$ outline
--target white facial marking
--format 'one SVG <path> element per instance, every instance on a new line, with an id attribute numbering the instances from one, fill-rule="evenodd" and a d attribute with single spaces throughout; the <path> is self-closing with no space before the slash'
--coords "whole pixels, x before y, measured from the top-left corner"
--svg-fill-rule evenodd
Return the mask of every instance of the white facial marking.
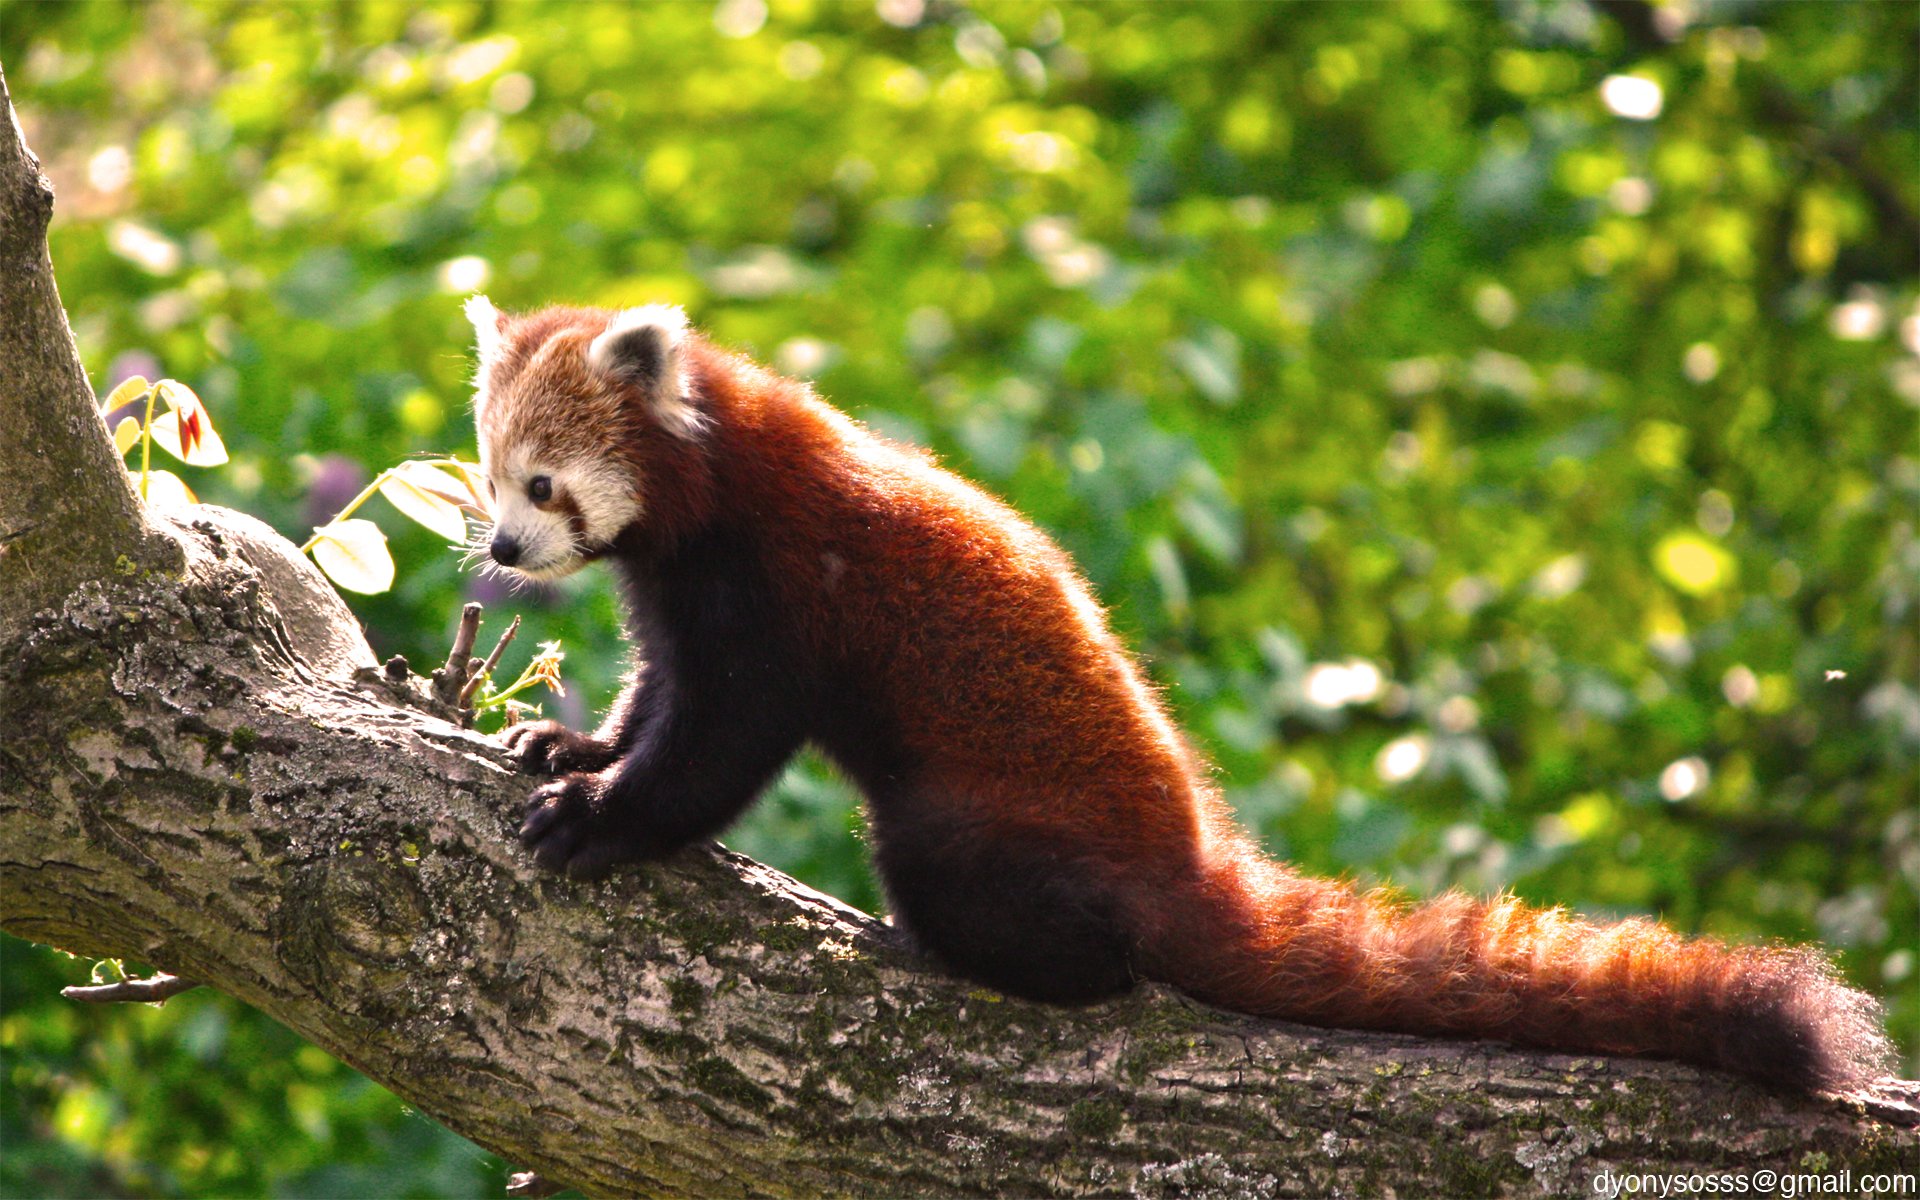
<path id="1" fill-rule="evenodd" d="M 502 462 L 489 465 L 489 477 L 495 485 L 494 531 L 518 544 L 521 556 L 510 569 L 541 581 L 562 578 L 584 567 L 589 553 L 607 546 L 640 515 L 627 471 L 608 461 L 550 465 L 540 462 L 524 450 L 514 450 Z M 548 479 L 552 498 L 543 505 L 532 500 L 528 487 L 540 476 Z M 569 518 L 577 509 L 578 525 Z"/>
<path id="2" fill-rule="evenodd" d="M 589 542 L 598 546 L 610 542 L 639 516 L 641 507 L 635 497 L 629 469 L 610 463 L 598 463 L 570 468 L 565 475 L 567 492 L 579 509 Z"/>

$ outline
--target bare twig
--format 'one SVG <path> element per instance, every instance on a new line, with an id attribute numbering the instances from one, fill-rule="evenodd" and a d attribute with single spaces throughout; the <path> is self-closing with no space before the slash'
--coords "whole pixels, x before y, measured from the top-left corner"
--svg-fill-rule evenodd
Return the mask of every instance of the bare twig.
<path id="1" fill-rule="evenodd" d="M 129 979 L 109 984 L 62 988 L 62 996 L 71 1000 L 89 1003 L 162 1003 L 173 996 L 201 986 L 198 982 L 158 971 L 154 976 L 143 979 Z"/>
<path id="2" fill-rule="evenodd" d="M 461 704 L 465 689 L 473 670 L 472 649 L 476 639 L 482 612 L 482 604 L 470 602 L 465 605 L 445 666 L 433 672 L 433 691 L 436 698 L 446 704 L 457 707 Z"/>
<path id="3" fill-rule="evenodd" d="M 517 1197 L 541 1198 L 554 1195 L 563 1190 L 565 1185 L 557 1184 L 532 1171 L 519 1171 L 509 1175 L 505 1190 L 507 1195 Z"/>
<path id="4" fill-rule="evenodd" d="M 496 645 L 483 664 L 466 683 L 459 696 L 459 706 L 464 709 L 469 706 L 473 695 L 485 679 L 490 676 L 497 665 L 504 651 L 514 638 L 520 625 L 521 617 L 516 614 L 510 624 L 497 641 Z"/>
<path id="5" fill-rule="evenodd" d="M 446 667 L 449 672 L 464 670 L 476 640 L 482 613 L 482 605 L 477 602 L 469 602 L 463 607 L 462 616 L 447 659 Z"/>

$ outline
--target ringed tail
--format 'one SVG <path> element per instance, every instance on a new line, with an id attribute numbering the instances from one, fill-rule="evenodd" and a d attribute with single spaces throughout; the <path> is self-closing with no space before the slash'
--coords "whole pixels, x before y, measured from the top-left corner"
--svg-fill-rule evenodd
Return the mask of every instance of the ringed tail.
<path id="1" fill-rule="evenodd" d="M 1854 1090 L 1888 1075 L 1892 1054 L 1876 1000 L 1843 984 L 1825 955 L 1808 947 L 1731 946 L 1705 938 L 1686 939 L 1650 920 L 1593 923 L 1560 909 L 1535 909 L 1510 896 L 1481 901 L 1455 892 L 1415 906 L 1382 891 L 1362 892 L 1345 883 L 1306 877 L 1242 844 L 1217 856 L 1168 910 L 1172 916 L 1142 946 L 1144 971 L 1222 1008 L 1322 1026 L 1489 1039 L 1564 1051 L 1673 1058 L 1731 1070 L 1784 1087 L 1829 1094 Z"/>

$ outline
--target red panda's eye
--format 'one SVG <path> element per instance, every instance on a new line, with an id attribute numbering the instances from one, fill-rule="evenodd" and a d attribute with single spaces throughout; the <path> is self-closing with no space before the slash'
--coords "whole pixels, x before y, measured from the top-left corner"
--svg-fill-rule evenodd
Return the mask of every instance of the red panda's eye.
<path id="1" fill-rule="evenodd" d="M 544 502 L 552 498 L 552 486 L 550 478 L 546 476 L 538 476 L 531 480 L 528 486 L 529 497 L 536 503 Z"/>

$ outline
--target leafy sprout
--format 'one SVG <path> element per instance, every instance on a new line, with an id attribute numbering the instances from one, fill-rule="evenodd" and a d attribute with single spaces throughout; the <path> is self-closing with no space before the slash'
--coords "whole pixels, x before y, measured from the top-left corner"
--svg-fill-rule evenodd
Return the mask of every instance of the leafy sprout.
<path id="1" fill-rule="evenodd" d="M 215 467 L 229 461 L 226 449 L 203 402 L 190 386 L 170 378 L 150 383 L 145 377 L 134 375 L 115 387 L 102 404 L 103 414 L 144 401 L 141 417 L 126 416 L 117 423 L 112 433 L 115 448 L 123 456 L 137 444 L 140 448 L 140 465 L 137 475 L 137 491 L 143 500 L 160 507 L 177 507 L 198 502 L 192 490 L 174 473 L 152 465 L 152 446 L 157 443 L 175 458 L 191 466 Z"/>
<path id="2" fill-rule="evenodd" d="M 374 522 L 351 515 L 376 494 L 384 496 L 401 513 L 457 545 L 466 543 L 466 515 L 484 518 L 487 512 L 479 493 L 477 466 L 451 458 L 409 461 L 383 470 L 328 523 L 318 527 L 300 549 L 311 554 L 321 569 L 341 587 L 364 594 L 377 594 L 390 589 L 396 570 L 384 534 Z"/>
<path id="3" fill-rule="evenodd" d="M 329 522 L 317 528 L 302 547 L 339 586 L 365 595 L 389 590 L 396 573 L 383 531 L 373 522 L 351 515 L 375 494 L 381 494 L 403 514 L 459 546 L 467 541 L 466 515 L 486 517 L 475 466 L 452 458 L 406 461 L 382 471 Z M 143 500 L 158 507 L 180 507 L 199 502 L 193 490 L 173 472 L 152 465 L 152 447 L 156 444 L 183 463 L 208 468 L 228 462 L 227 450 L 203 402 L 190 386 L 171 378 L 153 382 L 135 374 L 114 388 L 101 405 L 103 414 L 144 401 L 140 417 L 124 416 L 111 431 L 114 445 L 123 457 L 136 445 L 141 449 L 136 489 Z"/>
<path id="4" fill-rule="evenodd" d="M 566 695 L 559 668 L 564 656 L 559 640 L 553 640 L 540 643 L 540 649 L 515 680 L 503 688 L 495 690 L 489 681 L 474 704 L 475 713 L 484 713 L 491 709 L 502 709 L 507 725 L 539 712 L 537 706 L 530 706 L 516 697 L 543 683 L 557 696 Z"/>

